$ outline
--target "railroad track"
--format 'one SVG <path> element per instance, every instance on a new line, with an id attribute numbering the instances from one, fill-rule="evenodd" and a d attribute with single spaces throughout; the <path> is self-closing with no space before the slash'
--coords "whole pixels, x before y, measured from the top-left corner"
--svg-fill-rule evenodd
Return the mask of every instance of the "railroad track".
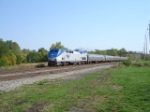
<path id="1" fill-rule="evenodd" d="M 62 69 L 58 70 L 54 70 L 54 69 L 51 71 L 43 72 L 28 74 L 22 74 L 21 76 L 21 74 L 17 76 L 11 75 L 13 74 L 7 75 L 4 76 L 6 77 L 0 77 L 1 81 L 0 82 L 0 91 L 5 91 L 7 92 L 12 90 L 17 89 L 23 85 L 28 84 L 32 84 L 38 81 L 44 80 L 45 79 L 52 80 L 61 79 L 66 80 L 70 79 L 69 80 L 73 78 L 74 79 L 82 78 L 82 77 L 87 75 L 93 73 L 109 68 L 113 66 L 114 66 L 115 63 L 102 63 L 100 64 L 92 64 L 88 66 L 89 65 L 83 66 L 78 66 L 66 67 L 62 67 Z M 29 87 L 29 86 L 30 85 L 26 86 Z"/>
<path id="2" fill-rule="evenodd" d="M 0 70 L 0 75 L 5 75 L 15 73 L 24 72 L 28 71 L 29 72 L 35 71 L 48 69 L 52 69 L 54 67 L 50 68 L 52 67 L 42 67 L 44 68 L 40 67 L 42 68 L 31 68 L 18 70 Z"/>
<path id="3" fill-rule="evenodd" d="M 68 66 L 60 67 L 62 66 L 58 67 L 49 67 L 43 68 L 39 69 L 41 68 L 23 70 L 19 70 L 7 71 L 3 71 L 3 73 L 0 73 L 0 81 L 16 80 L 17 79 L 26 78 L 38 76 L 47 75 L 60 73 L 72 71 L 84 69 L 93 67 L 107 65 L 111 63 L 100 63 L 98 64 L 83 65 L 73 66 Z"/>
<path id="4" fill-rule="evenodd" d="M 84 69 L 98 66 L 107 65 L 111 63 L 100 63 L 98 64 L 83 65 L 73 66 L 66 66 L 62 67 L 62 66 L 57 67 L 53 67 L 37 68 L 32 69 L 16 70 L 8 71 L 4 71 L 0 73 L 0 81 L 17 80 L 15 79 L 26 78 L 45 75 L 55 74 L 59 73 L 72 71 Z"/>
<path id="5" fill-rule="evenodd" d="M 27 74 L 31 72 L 31 73 L 39 71 L 50 70 L 50 71 L 56 69 L 60 69 L 64 68 L 73 67 L 75 66 L 76 68 L 75 64 L 74 66 L 70 65 L 66 66 L 62 66 L 52 67 L 45 67 L 41 68 L 43 67 L 39 68 L 32 68 L 28 69 L 14 70 L 1 70 L 0 72 L 0 76 L 4 75 L 2 76 L 12 74 L 17 74 L 20 73 L 18 74 L 23 73 L 21 74 L 26 73 Z M 90 66 L 88 65 L 77 65 L 80 66 Z M 91 64 L 94 65 L 95 65 L 95 64 Z M 100 62 L 99 64 L 101 64 Z M 97 65 L 98 64 L 96 64 L 96 65 Z"/>

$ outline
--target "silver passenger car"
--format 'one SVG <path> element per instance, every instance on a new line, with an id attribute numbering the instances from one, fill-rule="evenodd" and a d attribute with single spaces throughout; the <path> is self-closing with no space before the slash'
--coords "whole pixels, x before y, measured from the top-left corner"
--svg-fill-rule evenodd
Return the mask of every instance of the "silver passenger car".
<path id="1" fill-rule="evenodd" d="M 114 56 L 115 61 L 121 61 L 121 57 L 119 56 Z"/>
<path id="2" fill-rule="evenodd" d="M 115 61 L 115 57 L 114 56 L 106 55 L 105 56 L 105 61 L 110 62 L 111 61 Z"/>
<path id="3" fill-rule="evenodd" d="M 105 56 L 103 55 L 93 54 L 89 54 L 87 55 L 88 59 L 88 63 L 92 63 L 103 62 L 105 61 Z"/>

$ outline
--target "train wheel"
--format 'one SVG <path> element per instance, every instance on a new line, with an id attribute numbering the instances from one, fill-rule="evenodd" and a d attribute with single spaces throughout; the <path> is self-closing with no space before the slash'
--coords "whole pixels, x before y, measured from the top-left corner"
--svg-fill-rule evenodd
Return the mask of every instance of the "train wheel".
<path id="1" fill-rule="evenodd" d="M 74 63 L 70 64 L 73 66 L 76 64 Z"/>
<path id="2" fill-rule="evenodd" d="M 48 66 L 50 66 L 50 62 L 48 62 Z"/>
<path id="3" fill-rule="evenodd" d="M 66 66 L 66 63 L 64 62 L 61 64 L 64 66 Z"/>

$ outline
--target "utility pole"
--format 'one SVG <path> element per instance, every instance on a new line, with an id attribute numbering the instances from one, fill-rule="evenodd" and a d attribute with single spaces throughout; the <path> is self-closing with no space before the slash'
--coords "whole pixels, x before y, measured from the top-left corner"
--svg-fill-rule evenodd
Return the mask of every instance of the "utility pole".
<path id="1" fill-rule="evenodd" d="M 149 22 L 149 43 L 150 41 L 150 20 Z M 150 55 L 150 50 L 149 53 Z"/>
<path id="2" fill-rule="evenodd" d="M 147 31 L 149 32 L 149 44 L 150 42 L 150 20 L 148 26 L 149 27 L 147 27 L 145 35 L 145 39 L 143 40 L 145 40 L 144 45 L 144 59 L 147 60 L 149 55 L 148 54 L 150 54 L 150 52 L 148 48 L 148 42 L 147 41 L 148 37 L 146 37 Z M 147 52 L 148 50 L 148 53 Z"/>
<path id="3" fill-rule="evenodd" d="M 145 58 L 147 61 L 147 39 L 145 34 Z"/>
<path id="4" fill-rule="evenodd" d="M 143 58 L 145 59 L 145 44 L 144 42 L 143 54 Z"/>
<path id="5" fill-rule="evenodd" d="M 150 41 L 150 21 L 149 23 L 149 43 Z"/>

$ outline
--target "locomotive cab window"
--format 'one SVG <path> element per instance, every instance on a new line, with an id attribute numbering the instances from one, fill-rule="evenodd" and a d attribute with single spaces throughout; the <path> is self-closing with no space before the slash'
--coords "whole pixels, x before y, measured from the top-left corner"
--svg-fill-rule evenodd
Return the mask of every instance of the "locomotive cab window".
<path id="1" fill-rule="evenodd" d="M 68 53 L 73 53 L 73 51 L 65 51 Z"/>

